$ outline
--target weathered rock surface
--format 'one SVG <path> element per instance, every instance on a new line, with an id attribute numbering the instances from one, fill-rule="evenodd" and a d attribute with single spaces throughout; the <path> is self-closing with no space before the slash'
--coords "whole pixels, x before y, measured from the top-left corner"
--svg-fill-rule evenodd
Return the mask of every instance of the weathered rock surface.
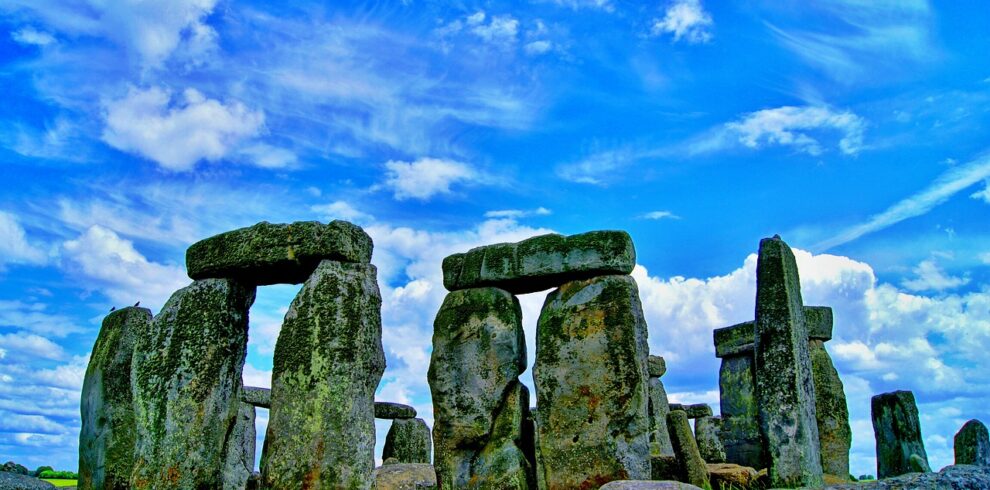
<path id="1" fill-rule="evenodd" d="M 381 340 L 381 299 L 374 265 L 335 262 L 327 260 L 320 263 L 294 299 L 286 315 L 274 352 L 272 380 L 272 405 L 265 443 L 265 458 L 262 469 L 263 486 L 267 488 L 366 488 L 370 486 L 374 463 L 375 432 L 374 421 L 374 394 L 385 368 L 385 360 Z"/>
<path id="2" fill-rule="evenodd" d="M 104 320 L 92 351 L 81 394 L 81 427 L 79 439 L 78 487 L 85 489 L 126 489 L 130 487 L 129 479 L 133 468 L 136 433 L 131 382 L 131 369 L 134 347 L 139 336 L 145 335 L 149 329 L 152 317 L 150 310 L 144 308 L 128 307 L 110 313 Z"/>
<path id="3" fill-rule="evenodd" d="M 415 408 L 407 405 L 390 402 L 375 402 L 375 418 L 382 419 L 411 419 L 416 417 L 417 413 Z"/>
<path id="4" fill-rule="evenodd" d="M 386 438 L 382 455 L 383 459 L 394 457 L 401 463 L 422 463 L 429 464 L 432 444 L 430 430 L 423 419 L 394 419 Z"/>
<path id="5" fill-rule="evenodd" d="M 833 325 L 833 313 L 831 307 L 821 306 L 804 306 L 803 311 L 809 340 L 818 340 L 824 342 L 828 341 L 832 339 Z"/>
<path id="6" fill-rule="evenodd" d="M 702 458 L 694 438 L 685 411 L 677 410 L 669 413 L 667 418 L 672 442 L 680 466 L 681 480 L 703 488 L 709 488 L 708 471 Z"/>
<path id="7" fill-rule="evenodd" d="M 0 490 L 49 490 L 57 488 L 52 484 L 33 477 L 10 472 L 6 472 L 0 471 Z"/>
<path id="8" fill-rule="evenodd" d="M 255 406 L 241 402 L 239 408 L 236 423 L 227 440 L 226 460 L 223 478 L 223 490 L 240 490 L 245 489 L 254 469 L 256 444 Z"/>
<path id="9" fill-rule="evenodd" d="M 683 483 L 676 481 L 633 480 L 619 480 L 608 483 L 598 488 L 605 490 L 701 490 L 700 488 L 690 484 Z"/>
<path id="10" fill-rule="evenodd" d="M 271 390 L 267 388 L 244 386 L 241 392 L 241 401 L 255 407 L 267 408 L 271 408 Z"/>
<path id="11" fill-rule="evenodd" d="M 960 464 L 990 466 L 990 438 L 987 427 L 980 420 L 972 419 L 965 423 L 954 438 L 954 442 L 955 464 Z"/>
<path id="12" fill-rule="evenodd" d="M 648 406 L 650 421 L 650 432 L 651 454 L 664 455 L 672 456 L 674 454 L 666 422 L 666 416 L 670 410 L 667 395 L 663 384 L 659 377 L 651 377 L 648 382 L 649 398 L 649 402 Z"/>
<path id="13" fill-rule="evenodd" d="M 726 461 L 750 467 L 765 467 L 762 450 L 763 440 L 759 427 L 758 409 L 756 405 L 752 342 L 747 350 L 737 351 L 723 357 L 719 375 L 720 401 L 720 412 L 722 419 L 722 427 L 720 435 L 726 455 Z"/>
<path id="14" fill-rule="evenodd" d="M 775 486 L 822 485 L 822 476 L 815 402 L 815 391 L 808 348 L 808 336 L 804 315 L 797 265 L 791 249 L 778 237 L 761 240 L 757 268 L 755 367 L 755 387 L 760 429 L 768 459 L 770 481 Z"/>
<path id="15" fill-rule="evenodd" d="M 528 417 L 529 393 L 517 378 L 526 368 L 526 347 L 521 321 L 521 310 L 518 300 L 507 291 L 489 287 L 454 291 L 447 295 L 434 322 L 433 349 L 428 376 L 434 407 L 434 460 L 438 483 L 441 488 L 505 488 L 528 489 L 535 485 L 533 467 L 532 442 L 524 440 L 524 422 Z"/>
<path id="16" fill-rule="evenodd" d="M 437 488 L 437 481 L 434 466 L 427 464 L 391 464 L 387 466 L 378 467 L 374 470 L 372 490 L 431 490 Z"/>
<path id="17" fill-rule="evenodd" d="M 132 381 L 137 434 L 134 469 L 131 476 L 131 488 L 221 488 L 226 456 L 224 441 L 237 419 L 243 366 L 246 353 L 248 312 L 255 297 L 255 288 L 229 279 L 206 279 L 197 281 L 173 294 L 161 311 L 153 320 L 149 331 L 137 339 L 132 364 Z"/>
<path id="18" fill-rule="evenodd" d="M 918 473 L 912 473 L 887 479 L 830 485 L 823 488 L 837 490 L 912 490 L 916 489 L 933 490 L 990 490 L 990 467 L 970 465 L 955 465 L 945 467 L 940 472 Z"/>
<path id="19" fill-rule="evenodd" d="M 370 263 L 373 245 L 371 239 L 360 227 L 344 221 L 337 220 L 327 224 L 312 221 L 277 224 L 262 222 L 252 226 L 227 232 L 199 241 L 188 248 L 186 255 L 186 266 L 189 277 L 194 279 L 217 278 L 233 278 L 252 285 L 264 285 L 282 283 L 296 284 L 304 282 L 323 259 L 343 262 Z"/>
<path id="20" fill-rule="evenodd" d="M 668 480 L 676 480 L 680 478 L 682 474 L 679 462 L 677 457 L 673 455 L 651 455 L 651 479 L 659 481 Z"/>
<path id="21" fill-rule="evenodd" d="M 725 489 L 744 490 L 755 486 L 758 473 L 754 468 L 734 464 L 724 463 L 717 464 L 707 464 L 706 467 L 708 471 L 711 488 L 716 489 Z"/>
<path id="22" fill-rule="evenodd" d="M 547 296 L 537 326 L 537 352 L 533 379 L 537 390 L 539 442 L 547 488 L 591 488 L 613 480 L 650 478 L 647 355 L 647 329 L 635 280 L 631 276 L 613 275 L 566 283 Z"/>
<path id="23" fill-rule="evenodd" d="M 809 349 L 815 386 L 816 406 L 816 417 L 819 435 L 821 463 L 824 473 L 842 477 L 849 476 L 849 457 L 852 436 L 846 399 L 843 384 L 824 345 L 822 340 L 812 338 L 809 342 Z"/>
<path id="24" fill-rule="evenodd" d="M 608 274 L 630 274 L 635 264 L 635 252 L 631 238 L 625 231 L 594 231 L 570 236 L 551 234 L 534 237 L 520 242 L 496 244 L 476 248 L 464 253 L 451 255 L 443 260 L 444 285 L 449 291 L 488 286 L 492 286 L 504 289 L 515 294 L 522 294 L 540 291 L 574 280 L 585 279 Z"/>
<path id="25" fill-rule="evenodd" d="M 726 459 L 724 448 L 719 435 L 721 428 L 721 420 L 719 417 L 706 416 L 695 419 L 695 438 L 702 458 L 708 463 L 725 463 Z"/>
<path id="26" fill-rule="evenodd" d="M 714 414 L 710 406 L 706 404 L 693 404 L 683 406 L 683 409 L 689 419 L 695 419 L 703 417 L 710 417 Z"/>
<path id="27" fill-rule="evenodd" d="M 649 355 L 647 359 L 647 364 L 648 376 L 652 378 L 660 378 L 666 373 L 666 366 L 664 358 L 660 356 Z"/>
<path id="28" fill-rule="evenodd" d="M 871 400 L 871 411 L 876 443 L 877 466 L 878 480 L 905 474 L 911 471 L 911 456 L 916 455 L 924 459 L 927 466 L 927 457 L 921 433 L 918 413 L 913 393 L 909 391 L 895 391 L 874 396 Z"/>

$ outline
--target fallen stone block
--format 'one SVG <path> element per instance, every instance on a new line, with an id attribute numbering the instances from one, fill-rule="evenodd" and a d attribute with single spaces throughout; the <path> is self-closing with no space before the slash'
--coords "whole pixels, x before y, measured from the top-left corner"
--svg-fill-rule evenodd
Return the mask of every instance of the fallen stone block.
<path id="1" fill-rule="evenodd" d="M 675 481 L 634 480 L 633 480 L 618 480 L 607 483 L 599 488 L 602 490 L 702 490 L 698 487 L 690 484 Z"/>
<path id="2" fill-rule="evenodd" d="M 398 464 L 385 465 L 374 469 L 372 490 L 433 490 L 437 488 L 437 479 L 433 466 L 429 464 Z"/>
<path id="3" fill-rule="evenodd" d="M 706 467 L 708 471 L 710 484 L 712 489 L 727 489 L 744 490 L 756 486 L 758 472 L 753 468 L 735 464 L 723 463 L 718 463 L 714 464 L 708 463 Z"/>

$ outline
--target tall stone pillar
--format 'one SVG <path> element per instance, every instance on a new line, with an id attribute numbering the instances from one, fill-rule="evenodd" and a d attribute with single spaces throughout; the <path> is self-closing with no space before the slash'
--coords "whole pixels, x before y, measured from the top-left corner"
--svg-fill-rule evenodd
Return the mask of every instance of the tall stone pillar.
<path id="1" fill-rule="evenodd" d="M 918 412 L 914 396 L 911 391 L 895 391 L 874 396 L 871 400 L 871 413 L 876 441 L 877 479 L 888 478 L 915 471 L 917 465 L 912 462 L 912 457 L 919 459 L 924 468 L 928 466 L 927 456 L 922 437 Z"/>
<path id="2" fill-rule="evenodd" d="M 824 345 L 828 341 L 832 338 L 833 321 L 832 308 L 805 306 L 804 311 L 809 339 L 808 343 L 815 388 L 817 424 L 819 435 L 821 463 L 824 473 L 843 478 L 849 476 L 849 456 L 851 445 L 851 433 L 847 404 L 843 384 Z"/>
<path id="3" fill-rule="evenodd" d="M 262 476 L 263 486 L 271 489 L 322 488 L 368 488 L 372 483 L 375 440 L 374 411 L 374 394 L 385 368 L 385 360 L 381 340 L 381 299 L 374 265 L 323 260 L 306 281 L 289 308 L 276 344 L 273 362 L 270 417 L 266 437 Z"/>
<path id="4" fill-rule="evenodd" d="M 131 488 L 221 488 L 226 457 L 225 440 L 237 421 L 242 373 L 247 341 L 248 311 L 255 298 L 255 288 L 231 279 L 202 279 L 174 293 L 152 322 L 149 332 L 139 337 L 133 356 L 131 377 L 132 381 L 137 433 L 134 469 L 131 476 Z"/>
<path id="5" fill-rule="evenodd" d="M 673 456 L 674 453 L 668 429 L 666 416 L 670 410 L 669 403 L 664 385 L 660 379 L 666 371 L 666 366 L 663 357 L 649 355 L 647 364 L 649 379 L 649 403 L 651 455 L 662 456 Z"/>
<path id="6" fill-rule="evenodd" d="M 152 317 L 149 309 L 128 307 L 110 313 L 103 321 L 100 332 L 93 348 L 84 380 L 81 396 L 81 426 L 79 444 L 79 488 L 84 489 L 124 490 L 130 488 L 129 479 L 133 467 L 136 432 L 131 381 L 132 356 L 137 339 L 148 332 Z"/>
<path id="7" fill-rule="evenodd" d="M 242 402 L 239 405 L 237 421 L 227 440 L 226 459 L 223 477 L 223 490 L 244 490 L 254 470 L 256 446 L 256 421 L 255 406 Z"/>
<path id="8" fill-rule="evenodd" d="M 534 376 L 537 393 L 539 442 L 547 489 L 595 488 L 613 480 L 650 478 L 647 354 L 647 329 L 635 280 L 626 275 L 609 275 L 586 280 L 576 280 L 564 284 L 549 294 L 542 309 L 537 328 L 537 351 Z"/>
<path id="9" fill-rule="evenodd" d="M 815 391 L 810 358 L 808 351 L 808 335 L 804 316 L 797 265 L 791 249 L 778 237 L 761 240 L 757 268 L 755 360 L 756 397 L 761 433 L 766 444 L 771 485 L 780 486 L 822 486 L 822 468 L 819 451 L 819 439 L 815 403 Z"/>
<path id="10" fill-rule="evenodd" d="M 434 322 L 433 349 L 428 375 L 434 406 L 434 457 L 438 486 L 443 489 L 499 488 L 524 490 L 535 486 L 533 453 L 526 451 L 533 443 L 524 439 L 524 424 L 528 417 L 529 393 L 517 378 L 526 369 L 526 347 L 521 320 L 521 310 L 518 300 L 506 291 L 492 286 L 453 291 L 447 295 Z"/>
<path id="11" fill-rule="evenodd" d="M 763 457 L 763 438 L 760 431 L 758 412 L 755 393 L 754 359 L 755 323 L 751 321 L 715 330 L 714 337 L 716 356 L 722 359 L 719 377 L 720 401 L 720 412 L 722 419 L 722 427 L 720 435 L 728 462 L 755 468 L 763 468 L 767 466 Z"/>

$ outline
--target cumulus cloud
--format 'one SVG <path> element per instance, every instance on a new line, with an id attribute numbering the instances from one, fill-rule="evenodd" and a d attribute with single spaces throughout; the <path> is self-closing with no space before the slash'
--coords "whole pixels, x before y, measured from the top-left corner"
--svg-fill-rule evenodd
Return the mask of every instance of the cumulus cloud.
<path id="1" fill-rule="evenodd" d="M 383 185 L 392 191 L 396 200 L 415 199 L 425 201 L 437 195 L 451 193 L 451 186 L 458 183 L 466 183 L 479 181 L 482 176 L 466 164 L 457 161 L 433 158 L 421 158 L 413 162 L 393 161 L 386 162 L 386 178 Z"/>
<path id="2" fill-rule="evenodd" d="M 956 277 L 948 275 L 938 264 L 934 259 L 925 259 L 912 269 L 916 277 L 912 279 L 904 281 L 903 286 L 912 291 L 940 291 L 950 289 L 954 289 L 969 283 L 969 277 Z"/>
<path id="3" fill-rule="evenodd" d="M 8 327 L 12 329 L 34 333 L 46 336 L 63 337 L 69 334 L 76 333 L 83 331 L 71 318 L 63 314 L 50 312 L 49 307 L 46 303 L 17 300 L 0 300 L 0 327 Z"/>
<path id="4" fill-rule="evenodd" d="M 21 29 L 11 32 L 11 38 L 16 42 L 26 45 L 46 46 L 57 42 L 54 36 L 46 32 L 37 30 L 31 27 L 26 27 Z"/>
<path id="5" fill-rule="evenodd" d="M 38 265 L 46 263 L 48 259 L 48 254 L 40 243 L 30 242 L 16 215 L 0 210 L 0 272 L 6 264 L 29 264 Z"/>
<path id="6" fill-rule="evenodd" d="M 150 261 L 135 249 L 132 242 L 122 238 L 113 231 L 98 225 L 93 225 L 76 239 L 67 241 L 62 245 L 66 268 L 85 279 L 84 288 L 100 291 L 116 304 L 125 306 L 139 300 L 151 308 L 160 307 L 173 292 L 190 284 L 183 267 Z"/>
<path id="7" fill-rule="evenodd" d="M 827 107 L 813 106 L 784 106 L 777 108 L 760 110 L 746 115 L 736 122 L 726 123 L 725 128 L 734 134 L 743 145 L 754 149 L 764 145 L 774 145 L 791 146 L 797 150 L 815 156 L 820 155 L 823 151 L 821 144 L 808 132 L 833 129 L 841 134 L 838 145 L 841 152 L 848 155 L 854 155 L 862 149 L 865 120 L 850 111 L 835 111 Z"/>
<path id="8" fill-rule="evenodd" d="M 345 201 L 338 200 L 328 204 L 316 205 L 311 207 L 311 210 L 320 214 L 329 220 L 340 219 L 357 223 L 368 223 L 374 221 L 374 217 L 355 208 L 352 205 Z"/>
<path id="9" fill-rule="evenodd" d="M 61 360 L 65 354 L 61 346 L 42 336 L 23 332 L 0 334 L 0 359 L 7 361 L 29 361 L 33 359 Z"/>
<path id="10" fill-rule="evenodd" d="M 677 42 L 682 40 L 691 44 L 706 43 L 712 39 L 711 27 L 713 26 L 713 21 L 709 13 L 704 10 L 700 0 L 676 0 L 668 6 L 662 19 L 654 19 L 651 31 L 654 36 L 668 34 L 673 36 L 673 41 Z"/>
<path id="11" fill-rule="evenodd" d="M 120 150 L 136 154 L 154 161 L 167 170 L 190 171 L 199 160 L 215 161 L 223 158 L 242 141 L 256 135 L 261 131 L 264 120 L 263 113 L 250 110 L 240 102 L 223 103 L 214 99 L 209 99 L 195 89 L 186 89 L 179 100 L 174 100 L 170 91 L 155 86 L 144 90 L 131 88 L 126 96 L 106 103 L 105 126 L 102 138 L 106 143 Z M 263 162 L 271 166 L 285 165 L 285 158 L 268 156 Z"/>

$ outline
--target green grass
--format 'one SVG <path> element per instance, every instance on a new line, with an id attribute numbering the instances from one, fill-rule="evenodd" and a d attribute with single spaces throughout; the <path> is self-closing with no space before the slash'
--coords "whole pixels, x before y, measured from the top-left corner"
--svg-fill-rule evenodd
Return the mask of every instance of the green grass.
<path id="1" fill-rule="evenodd" d="M 73 479 L 42 479 L 42 480 L 50 483 L 57 487 L 72 487 L 77 486 L 77 480 Z"/>

